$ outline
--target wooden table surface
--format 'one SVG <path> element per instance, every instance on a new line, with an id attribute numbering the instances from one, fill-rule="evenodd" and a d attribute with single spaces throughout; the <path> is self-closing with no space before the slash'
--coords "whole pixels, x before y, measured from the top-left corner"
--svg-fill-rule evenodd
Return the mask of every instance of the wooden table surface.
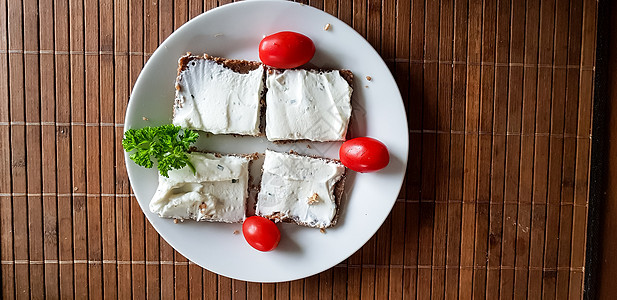
<path id="1" fill-rule="evenodd" d="M 274 284 L 247 283 L 219 276 L 191 263 L 171 248 L 148 223 L 132 194 L 124 164 L 121 143 L 125 110 L 133 84 L 146 61 L 161 42 L 187 20 L 228 1 L 158 0 L 1 0 L 0 5 L 0 163 L 0 255 L 3 299 L 21 298 L 122 297 L 231 299 L 263 299 L 420 298 L 521 298 L 582 298 L 585 259 L 592 113 L 595 67 L 597 0 L 452 0 L 311 0 L 307 3 L 338 17 L 363 35 L 385 59 L 396 79 L 406 105 L 409 123 L 410 153 L 406 180 L 393 210 L 379 231 L 362 249 L 332 269 L 306 279 Z"/>

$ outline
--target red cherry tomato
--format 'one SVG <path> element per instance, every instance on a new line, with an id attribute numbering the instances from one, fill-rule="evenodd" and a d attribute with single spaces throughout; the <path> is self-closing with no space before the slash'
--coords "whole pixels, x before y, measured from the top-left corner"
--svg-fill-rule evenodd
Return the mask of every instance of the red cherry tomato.
<path id="1" fill-rule="evenodd" d="M 259 54 L 260 60 L 265 64 L 277 68 L 296 68 L 310 61 L 315 52 L 315 47 L 311 39 L 306 36 L 299 33 L 287 31 L 283 31 L 264 37 L 259 45 Z"/>
<path id="2" fill-rule="evenodd" d="M 276 248 L 280 240 L 280 231 L 273 221 L 260 216 L 251 216 L 245 220 L 242 226 L 242 231 L 246 241 L 254 248 L 260 251 L 270 251 Z"/>
<path id="3" fill-rule="evenodd" d="M 347 141 L 343 143 L 340 149 L 339 154 L 342 163 L 347 167 L 357 172 L 365 173 L 379 170 L 387 166 L 389 162 L 389 154 L 385 145 L 379 141 L 375 139 L 367 137 L 359 137 Z"/>

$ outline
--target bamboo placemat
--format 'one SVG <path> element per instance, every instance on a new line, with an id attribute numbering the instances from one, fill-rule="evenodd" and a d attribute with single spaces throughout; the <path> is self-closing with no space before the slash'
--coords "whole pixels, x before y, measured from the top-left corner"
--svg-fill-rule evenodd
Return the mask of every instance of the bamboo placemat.
<path id="1" fill-rule="evenodd" d="M 0 252 L 3 299 L 34 297 L 63 298 L 147 296 L 152 298 L 263 299 L 422 298 L 521 298 L 581 298 L 583 285 L 596 32 L 597 1 L 591 0 L 494 1 L 350 0 L 311 0 L 307 4 L 322 9 L 351 25 L 378 50 L 395 75 L 408 111 L 410 151 L 406 181 L 393 210 L 380 230 L 362 249 L 334 268 L 306 279 L 276 284 L 247 283 L 219 276 L 190 263 L 167 244 L 148 223 L 130 191 L 121 144 L 125 109 L 134 81 L 156 46 L 187 20 L 228 1 L 99 0 L 5 0 L 0 2 L 0 139 Z"/>

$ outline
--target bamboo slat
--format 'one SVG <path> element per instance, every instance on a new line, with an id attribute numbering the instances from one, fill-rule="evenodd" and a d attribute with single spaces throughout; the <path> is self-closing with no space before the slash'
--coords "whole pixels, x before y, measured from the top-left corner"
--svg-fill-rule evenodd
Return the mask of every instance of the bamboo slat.
<path id="1" fill-rule="evenodd" d="M 10 122 L 9 74 L 8 63 L 8 25 L 4 22 L 0 22 L 0 29 L 0 65 L 3 69 L 0 73 L 0 122 Z M 13 223 L 11 195 L 3 195 L 0 199 L 0 259 L 3 261 L 13 261 L 13 242 L 12 229 Z M 3 298 L 14 297 L 14 264 L 0 264 L 2 279 L 2 294 Z M 10 178 L 11 174 L 11 152 L 10 147 L 0 147 L 0 170 L 2 178 Z M 4 126 L 0 128 L 0 142 L 4 145 L 10 145 L 10 126 Z M 0 1 L 0 19 L 7 20 L 7 3 L 4 1 Z M 12 191 L 11 186 L 11 180 L 3 180 L 0 184 L 2 191 Z"/>
<path id="2" fill-rule="evenodd" d="M 27 191 L 26 172 L 25 125 L 13 125 L 10 130 L 11 160 L 11 193 L 20 193 L 21 195 L 12 197 L 12 228 L 13 260 L 28 261 L 28 246 L 27 211 L 16 208 L 21 207 L 27 207 L 27 199 L 25 195 Z M 10 118 L 11 122 L 25 122 L 24 73 L 24 62 L 23 53 L 9 53 L 8 65 L 9 85 L 9 96 Z M 21 3 L 10 2 L 8 6 L 8 32 L 8 49 L 23 49 L 23 33 L 22 24 L 23 12 Z M 15 264 L 14 269 L 15 296 L 29 297 L 29 287 L 28 264 L 19 265 Z"/>
<path id="3" fill-rule="evenodd" d="M 42 186 L 41 147 L 42 143 L 40 126 L 26 126 L 26 144 L 27 190 L 29 194 L 27 198 L 28 218 L 28 259 L 32 261 L 43 261 L 43 237 Z M 24 78 L 26 122 L 35 124 L 41 121 L 40 91 L 41 89 L 39 77 L 40 60 L 38 55 L 24 55 Z M 29 50 L 36 51 L 39 47 L 39 32 L 37 24 L 38 20 L 37 12 L 39 4 L 35 1 L 24 1 L 23 5 L 24 13 L 23 19 L 24 31 L 24 52 Z M 44 264 L 29 264 L 30 286 L 30 295 L 40 295 L 44 293 Z"/>
<path id="4" fill-rule="evenodd" d="M 158 2 L 154 1 L 144 1 L 144 53 L 153 53 L 159 42 L 158 26 L 157 25 L 159 19 L 158 10 Z M 162 276 L 160 263 L 155 264 L 146 264 L 146 294 L 148 298 L 157 299 L 161 297 L 161 284 Z M 161 251 L 159 247 L 160 238 L 155 229 L 146 221 L 145 236 L 145 255 L 146 261 L 159 261 L 159 256 Z M 201 283 L 201 269 L 198 277 L 192 276 Z M 149 57 L 145 55 L 144 59 L 146 62 Z"/>
<path id="5" fill-rule="evenodd" d="M 42 204 L 43 246 L 44 250 L 43 261 L 58 260 L 58 249 L 57 204 L 56 189 L 57 181 L 56 177 L 57 169 L 55 163 L 49 163 L 56 160 L 56 147 L 52 146 L 41 150 L 41 155 L 43 206 Z M 54 56 L 50 53 L 40 55 L 40 65 L 39 72 L 40 84 L 41 122 L 54 123 L 56 118 L 54 114 L 56 110 L 54 76 L 47 76 L 48 72 L 55 69 Z M 39 14 L 39 49 L 54 49 L 53 14 Z M 45 295 L 50 298 L 59 298 L 59 269 L 57 264 L 44 264 L 44 283 Z M 41 145 L 56 145 L 56 130 L 54 126 L 41 126 Z M 48 12 L 53 12 L 53 1 L 39 1 L 39 11 Z"/>

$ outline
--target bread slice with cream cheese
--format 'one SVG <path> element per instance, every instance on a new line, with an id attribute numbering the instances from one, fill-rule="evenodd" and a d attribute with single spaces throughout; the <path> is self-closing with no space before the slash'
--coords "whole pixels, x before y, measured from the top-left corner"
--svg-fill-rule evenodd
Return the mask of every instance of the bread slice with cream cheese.
<path id="1" fill-rule="evenodd" d="M 331 141 L 345 141 L 352 110 L 351 99 L 352 94 L 353 72 L 345 70 L 268 69 L 266 77 L 266 138 L 271 141 L 283 141 L 306 140 L 322 142 Z"/>
<path id="2" fill-rule="evenodd" d="M 256 214 L 277 221 L 293 222 L 299 225 L 318 228 L 327 228 L 336 224 L 340 204 L 344 188 L 345 168 L 340 162 L 330 159 L 310 157 L 291 153 L 283 153 L 266 150 L 260 189 L 257 197 Z"/>
<path id="3" fill-rule="evenodd" d="M 195 56 L 188 53 L 179 59 L 178 74 L 175 84 L 176 88 L 172 124 L 188 128 L 218 134 L 232 134 L 257 136 L 261 134 L 260 121 L 264 89 L 264 68 L 261 63 L 252 61 L 227 59 L 210 56 L 206 54 L 202 56 Z"/>
<path id="4" fill-rule="evenodd" d="M 161 217 L 180 220 L 191 219 L 198 221 L 207 221 L 233 223 L 242 222 L 245 218 L 249 184 L 249 170 L 250 162 L 255 159 L 255 155 L 223 155 L 212 153 L 193 152 L 189 154 L 189 160 L 195 168 L 195 173 L 187 166 L 178 170 L 170 170 L 167 178 L 160 175 L 158 187 L 149 205 L 150 211 L 157 214 Z"/>

